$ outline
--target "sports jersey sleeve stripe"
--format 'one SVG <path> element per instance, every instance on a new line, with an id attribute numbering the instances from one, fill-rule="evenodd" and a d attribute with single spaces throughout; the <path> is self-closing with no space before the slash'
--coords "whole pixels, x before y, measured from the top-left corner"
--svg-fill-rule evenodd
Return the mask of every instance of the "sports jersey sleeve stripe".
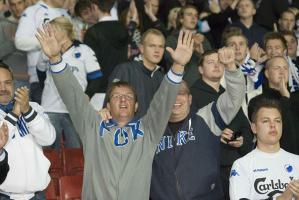
<path id="1" fill-rule="evenodd" d="M 50 68 L 52 73 L 59 73 L 65 70 L 67 66 L 68 65 L 64 62 L 62 62 L 62 58 L 59 62 L 55 63 L 50 63 Z"/>
<path id="2" fill-rule="evenodd" d="M 31 106 L 28 112 L 24 114 L 24 117 L 26 122 L 30 122 L 37 116 L 37 112 L 36 111 L 32 109 L 32 108 Z"/>
<path id="3" fill-rule="evenodd" d="M 98 70 L 91 72 L 87 74 L 87 78 L 88 80 L 92 80 L 102 77 L 103 75 L 102 71 Z"/>
<path id="4" fill-rule="evenodd" d="M 167 76 L 168 80 L 173 83 L 176 84 L 180 84 L 182 80 L 183 74 L 177 74 L 175 73 L 171 70 L 169 70 L 169 71 L 166 76 Z"/>
<path id="5" fill-rule="evenodd" d="M 7 114 L 5 118 L 5 120 L 6 120 L 11 123 L 11 124 L 15 126 L 17 122 L 18 118 L 18 116 L 11 112 Z"/>
<path id="6" fill-rule="evenodd" d="M 215 120 L 216 125 L 222 130 L 223 129 L 227 126 L 227 125 L 222 118 L 218 110 L 215 101 L 212 105 L 211 110 Z"/>

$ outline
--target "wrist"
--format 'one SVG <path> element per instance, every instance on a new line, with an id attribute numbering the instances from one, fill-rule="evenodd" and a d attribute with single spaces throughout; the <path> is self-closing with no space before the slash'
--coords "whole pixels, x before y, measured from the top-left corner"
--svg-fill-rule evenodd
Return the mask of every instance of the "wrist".
<path id="1" fill-rule="evenodd" d="M 230 71 L 235 71 L 237 68 L 235 62 L 233 62 L 231 63 L 225 64 L 225 68 Z"/>
<path id="2" fill-rule="evenodd" d="M 178 74 L 183 74 L 184 72 L 184 67 L 186 66 L 181 64 L 175 63 L 174 62 L 171 69 L 173 73 Z"/>
<path id="3" fill-rule="evenodd" d="M 53 64 L 51 65 L 61 62 L 62 58 L 61 55 L 55 55 L 57 56 L 50 57 L 49 60 L 50 64 Z"/>

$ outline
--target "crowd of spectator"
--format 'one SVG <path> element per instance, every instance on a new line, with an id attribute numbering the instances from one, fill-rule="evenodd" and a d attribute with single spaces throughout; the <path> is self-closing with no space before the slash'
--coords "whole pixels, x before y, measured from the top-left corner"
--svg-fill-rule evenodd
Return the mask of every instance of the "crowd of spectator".
<path id="1" fill-rule="evenodd" d="M 0 0 L 0 199 L 45 199 L 44 191 L 50 182 L 49 169 L 50 163 L 43 153 L 43 149 L 53 149 L 60 151 L 62 142 L 66 148 L 83 148 L 85 161 L 82 199 L 163 199 L 167 200 L 186 199 L 214 200 L 223 199 L 275 199 L 288 200 L 299 199 L 299 0 L 77 0 Z M 92 106 L 90 102 L 100 93 L 106 96 L 101 107 Z"/>

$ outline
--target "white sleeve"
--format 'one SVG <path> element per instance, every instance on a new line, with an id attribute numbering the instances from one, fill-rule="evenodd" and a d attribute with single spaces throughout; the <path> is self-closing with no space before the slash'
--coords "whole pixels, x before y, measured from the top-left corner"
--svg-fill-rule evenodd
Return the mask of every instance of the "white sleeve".
<path id="1" fill-rule="evenodd" d="M 30 101 L 31 108 L 33 108 L 28 111 L 29 112 L 24 114 L 24 116 L 29 133 L 33 135 L 37 143 L 42 146 L 47 146 L 52 145 L 56 138 L 56 133 L 54 128 L 45 112 L 44 111 L 42 107 L 35 103 L 31 102 Z"/>
<path id="2" fill-rule="evenodd" d="M 40 49 L 40 45 L 38 41 L 35 36 L 37 26 L 38 28 L 40 24 L 35 24 L 39 22 L 37 22 L 38 14 L 34 9 L 28 7 L 22 15 L 19 22 L 15 37 L 15 45 L 17 49 L 24 51 L 31 51 L 38 50 Z"/>
<path id="3" fill-rule="evenodd" d="M 84 59 L 85 69 L 87 73 L 87 78 L 88 80 L 92 80 L 96 78 L 101 77 L 102 75 L 101 69 L 99 63 L 93 50 L 87 46 L 85 46 L 84 51 Z"/>
<path id="4" fill-rule="evenodd" d="M 250 191 L 252 187 L 250 184 L 250 182 L 249 175 L 250 177 L 249 171 L 246 170 L 244 166 L 242 166 L 238 161 L 240 160 L 238 160 L 234 162 L 234 163 L 231 170 L 229 182 L 229 191 L 230 199 L 233 200 L 248 199 L 248 200 L 252 197 L 250 197 L 251 192 Z"/>

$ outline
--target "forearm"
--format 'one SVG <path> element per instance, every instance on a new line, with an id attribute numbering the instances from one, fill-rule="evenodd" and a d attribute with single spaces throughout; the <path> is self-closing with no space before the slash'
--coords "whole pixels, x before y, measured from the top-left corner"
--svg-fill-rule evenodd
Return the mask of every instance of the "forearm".
<path id="1" fill-rule="evenodd" d="M 222 118 L 224 120 L 226 124 L 230 123 L 240 108 L 240 107 L 245 96 L 245 80 L 243 75 L 240 69 L 238 69 L 233 71 L 231 70 L 226 70 L 225 73 L 226 86 L 226 90 L 219 98 L 217 102 L 217 107 Z"/>
<path id="2" fill-rule="evenodd" d="M 50 60 L 52 66 L 50 67 L 55 85 L 59 93 L 61 98 L 66 106 L 68 110 L 74 125 L 83 143 L 84 141 L 85 127 L 91 124 L 96 123 L 96 119 L 98 119 L 98 116 L 96 112 L 90 104 L 77 80 L 67 65 L 61 58 L 57 58 L 60 62 L 55 63 L 55 59 Z"/>
<path id="3" fill-rule="evenodd" d="M 31 51 L 40 50 L 40 45 L 38 41 L 35 37 L 16 37 L 15 40 L 15 45 L 17 49 L 24 51 Z"/>

